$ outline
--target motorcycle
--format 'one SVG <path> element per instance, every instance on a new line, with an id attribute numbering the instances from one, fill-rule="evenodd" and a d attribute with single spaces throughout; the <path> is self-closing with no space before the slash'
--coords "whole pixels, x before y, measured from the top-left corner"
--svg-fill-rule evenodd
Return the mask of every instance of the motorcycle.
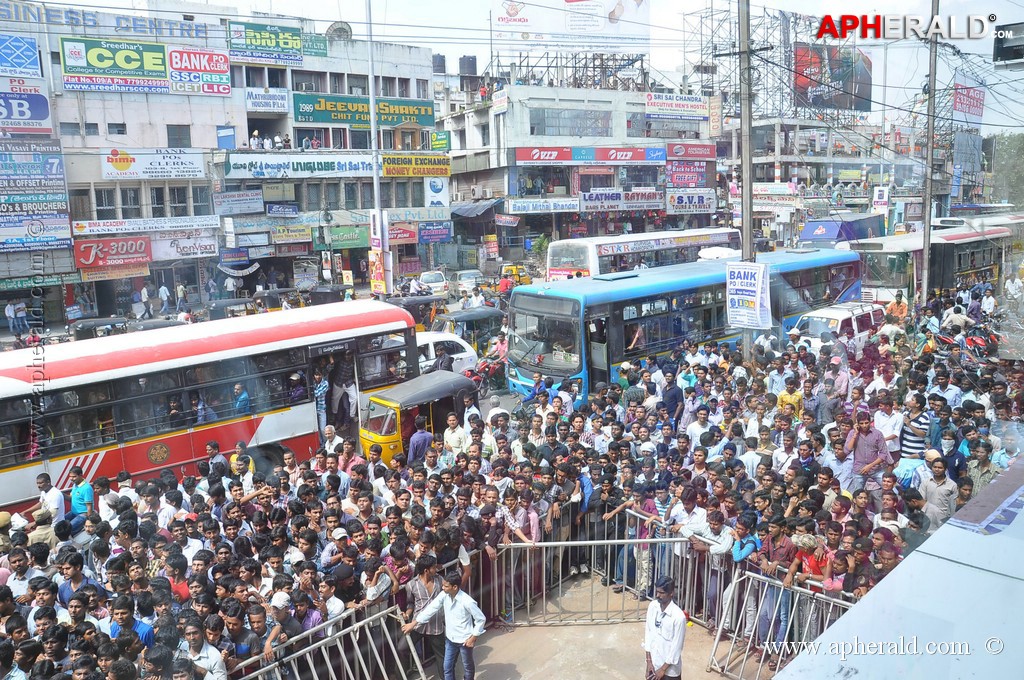
<path id="1" fill-rule="evenodd" d="M 505 384 L 505 363 L 493 358 L 485 357 L 480 359 L 476 367 L 464 370 L 462 374 L 471 379 L 477 387 L 479 398 L 485 398 L 491 390 L 504 388 Z"/>

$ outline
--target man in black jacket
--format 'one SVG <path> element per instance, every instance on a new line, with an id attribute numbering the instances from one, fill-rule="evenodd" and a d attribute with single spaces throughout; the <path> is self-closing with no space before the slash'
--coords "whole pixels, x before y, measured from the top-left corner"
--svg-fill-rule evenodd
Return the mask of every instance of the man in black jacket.
<path id="1" fill-rule="evenodd" d="M 440 344 L 436 346 L 436 358 L 434 362 L 424 373 L 430 373 L 441 370 L 452 372 L 453 370 L 453 358 L 449 356 L 444 346 Z"/>

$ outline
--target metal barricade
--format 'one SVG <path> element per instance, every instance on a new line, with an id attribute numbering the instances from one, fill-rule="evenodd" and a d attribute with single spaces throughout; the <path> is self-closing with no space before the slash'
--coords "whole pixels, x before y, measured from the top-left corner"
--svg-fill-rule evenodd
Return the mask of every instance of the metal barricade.
<path id="1" fill-rule="evenodd" d="M 785 588 L 780 580 L 751 572 L 740 572 L 725 592 L 723 606 L 707 668 L 730 678 L 752 680 L 769 677 L 835 622 L 853 603 L 818 591 L 799 586 Z"/>
<path id="2" fill-rule="evenodd" d="M 285 643 L 274 662 L 261 667 L 262 655 L 248 659 L 237 667 L 233 676 L 241 673 L 240 680 L 425 680 L 426 676 L 421 660 L 407 637 L 400 630 L 401 620 L 398 606 L 393 606 L 355 621 L 355 616 L 347 614 L 324 623 Z M 340 625 L 341 630 L 331 632 Z"/>

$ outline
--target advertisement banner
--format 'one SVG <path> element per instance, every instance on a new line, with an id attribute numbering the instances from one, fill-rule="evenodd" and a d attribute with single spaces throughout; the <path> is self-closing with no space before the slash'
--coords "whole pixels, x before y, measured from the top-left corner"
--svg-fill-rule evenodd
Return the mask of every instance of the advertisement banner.
<path id="1" fill-rule="evenodd" d="M 664 209 L 665 196 L 664 192 L 653 190 L 636 190 L 628 191 L 603 189 L 594 191 L 581 193 L 579 200 L 579 211 L 584 212 L 650 210 L 659 210 Z"/>
<path id="2" fill-rule="evenodd" d="M 370 153 L 342 154 L 335 153 L 283 152 L 270 154 L 258 152 L 228 152 L 225 156 L 225 179 L 298 179 L 318 177 L 328 178 L 337 177 L 368 177 L 373 175 L 373 158 Z M 271 199 L 265 188 L 264 194 L 265 200 L 294 200 L 294 192 L 291 199 Z"/>
<path id="3" fill-rule="evenodd" d="M 666 213 L 678 215 L 713 214 L 717 209 L 717 196 L 714 189 L 671 189 L 666 191 Z"/>
<path id="4" fill-rule="evenodd" d="M 262 190 L 263 200 L 268 202 L 281 201 L 295 201 L 295 185 L 292 183 L 263 183 Z"/>
<path id="5" fill-rule="evenodd" d="M 179 231 L 161 232 L 151 236 L 153 260 L 158 262 L 182 259 L 192 259 L 217 256 L 219 248 L 217 231 L 210 229 L 184 229 Z"/>
<path id="6" fill-rule="evenodd" d="M 704 161 L 673 160 L 665 163 L 666 186 L 672 188 L 702 188 L 708 186 L 707 173 L 708 162 Z"/>
<path id="7" fill-rule="evenodd" d="M 249 254 L 247 248 L 225 248 L 220 251 L 219 260 L 219 264 L 230 265 L 236 265 L 247 266 L 249 263 Z"/>
<path id="8" fill-rule="evenodd" d="M 371 292 L 375 294 L 389 294 L 392 290 L 393 275 L 392 264 L 392 255 L 391 251 L 371 250 L 368 255 L 368 261 L 371 285 Z"/>
<path id="9" fill-rule="evenodd" d="M 59 140 L 21 141 L 2 139 L 0 143 L 0 225 L 0 252 L 20 252 L 68 248 L 72 246 L 68 207 L 68 200 L 64 160 Z"/>
<path id="10" fill-rule="evenodd" d="M 533 214 L 567 212 L 577 212 L 579 208 L 579 201 L 575 198 L 535 199 L 505 198 L 506 211 L 510 213 L 527 214 Z"/>
<path id="11" fill-rule="evenodd" d="M 252 213 L 264 213 L 263 191 L 259 190 L 246 191 L 214 193 L 213 200 L 214 212 L 218 215 L 225 216 Z"/>
<path id="12" fill-rule="evenodd" d="M 541 166 L 546 165 L 563 165 L 573 160 L 573 149 L 570 147 L 519 147 L 515 149 L 515 159 L 517 165 Z"/>
<path id="13" fill-rule="evenodd" d="M 307 244 L 293 244 L 275 245 L 275 254 L 279 257 L 285 257 L 302 256 L 310 254 L 310 244 L 306 243 Z"/>
<path id="14" fill-rule="evenodd" d="M 747 262 L 728 262 L 727 266 L 727 278 L 726 293 L 728 326 L 752 329 L 768 329 L 772 324 L 770 302 L 769 277 L 769 268 L 767 264 Z"/>
<path id="15" fill-rule="evenodd" d="M 664 147 L 626 147 L 622 148 L 596 147 L 573 147 L 573 160 L 592 165 L 657 165 L 666 162 L 666 151 Z"/>
<path id="16" fill-rule="evenodd" d="M 492 113 L 495 115 L 505 114 L 508 110 L 509 99 L 507 90 L 503 89 L 493 91 L 491 97 Z"/>
<path id="17" fill-rule="evenodd" d="M 717 138 L 721 136 L 723 131 L 723 110 L 721 96 L 716 96 L 709 99 L 709 136 L 712 138 Z"/>
<path id="18" fill-rule="evenodd" d="M 404 154 L 400 155 L 384 154 L 381 159 L 382 167 L 382 176 L 389 177 L 448 177 L 451 173 L 451 160 L 447 154 Z"/>
<path id="19" fill-rule="evenodd" d="M 289 109 L 289 97 L 290 91 L 286 88 L 270 88 L 249 87 L 245 88 L 246 99 L 246 111 L 266 113 L 287 113 Z"/>
<path id="20" fill-rule="evenodd" d="M 423 179 L 425 202 L 428 207 L 450 207 L 450 192 L 449 188 L 450 184 L 448 177 L 431 177 Z"/>
<path id="21" fill-rule="evenodd" d="M 432 151 L 449 151 L 451 148 L 451 133 L 448 131 L 442 131 L 438 132 L 430 132 L 430 147 Z"/>
<path id="22" fill-rule="evenodd" d="M 272 244 L 303 243 L 311 241 L 311 227 L 308 225 L 282 225 L 270 227 L 270 238 Z"/>
<path id="23" fill-rule="evenodd" d="M 150 269 L 148 264 L 138 264 L 134 265 L 128 265 L 97 268 L 89 268 L 81 270 L 81 282 L 91 282 L 109 280 L 122 280 L 140 277 L 147 277 L 151 274 Z"/>
<path id="24" fill-rule="evenodd" d="M 311 56 L 324 57 L 328 56 L 328 41 L 326 36 L 317 34 L 306 33 L 302 33 L 302 53 L 307 56 Z"/>
<path id="25" fill-rule="evenodd" d="M 646 96 L 645 105 L 645 115 L 646 119 L 671 120 L 709 120 L 709 107 L 708 98 L 697 95 L 648 92 Z"/>
<path id="26" fill-rule="evenodd" d="M 71 227 L 75 236 L 86 236 L 110 234 L 139 234 L 157 231 L 172 231 L 190 228 L 216 230 L 220 225 L 220 218 L 215 215 L 211 216 L 197 216 L 162 218 L 147 218 L 116 220 L 75 221 Z"/>
<path id="27" fill-rule="evenodd" d="M 488 256 L 498 257 L 499 252 L 499 245 L 496 234 L 487 234 L 483 236 L 484 249 Z"/>
<path id="28" fill-rule="evenodd" d="M 302 62 L 302 34 L 299 28 L 283 26 L 230 21 L 228 25 L 228 42 L 230 58 L 233 62 L 254 64 L 300 66 Z"/>
<path id="29" fill-rule="evenodd" d="M 324 123 L 349 125 L 357 129 L 368 129 L 370 124 L 368 97 L 346 95 L 293 93 L 293 98 L 295 122 L 300 123 Z M 393 127 L 405 124 L 410 124 L 433 129 L 435 122 L 434 101 L 428 100 L 377 98 L 377 124 L 382 127 Z"/>
<path id="30" fill-rule="evenodd" d="M 390 245 L 416 244 L 418 240 L 418 223 L 402 222 L 391 222 L 388 226 L 388 240 Z"/>
<path id="31" fill-rule="evenodd" d="M 142 235 L 136 236 L 93 239 L 74 239 L 74 257 L 78 268 L 90 268 L 129 265 L 147 264 L 153 260 L 150 236 Z"/>
<path id="32" fill-rule="evenodd" d="M 4 131 L 14 134 L 53 134 L 53 129 L 47 88 L 45 80 L 0 77 L 0 126 Z"/>
<path id="33" fill-rule="evenodd" d="M 388 245 L 389 230 L 387 229 L 388 217 L 387 211 L 382 213 L 375 210 L 370 212 L 370 247 L 376 251 L 388 249 Z"/>
<path id="34" fill-rule="evenodd" d="M 367 226 L 333 226 L 330 230 L 330 245 L 332 249 L 356 249 L 369 248 L 369 230 Z"/>
<path id="35" fill-rule="evenodd" d="M 796 107 L 871 111 L 872 83 L 872 61 L 864 51 L 856 48 L 818 44 L 794 43 L 794 102 Z"/>
<path id="36" fill-rule="evenodd" d="M 884 214 L 888 212 L 889 204 L 889 186 L 877 186 L 873 187 L 872 198 L 872 204 L 873 212 Z"/>
<path id="37" fill-rule="evenodd" d="M 696 160 L 715 161 L 717 157 L 717 147 L 715 143 L 711 142 L 672 142 L 667 144 L 666 155 L 667 160 Z"/>
<path id="38" fill-rule="evenodd" d="M 250 261 L 260 259 L 272 257 L 276 257 L 276 251 L 274 246 L 264 245 L 260 245 L 247 248 L 250 260 Z"/>
<path id="39" fill-rule="evenodd" d="M 124 149 L 108 148 L 101 150 L 101 170 L 103 179 L 114 180 L 158 179 L 202 179 L 206 177 L 205 165 L 202 152 L 190 149 Z"/>
<path id="40" fill-rule="evenodd" d="M 719 245 L 728 245 L 731 235 L 727 232 L 722 232 L 710 234 L 690 233 L 681 230 L 678 235 L 662 237 L 654 240 L 640 241 L 620 241 L 616 243 L 597 245 L 597 252 L 599 256 L 627 254 L 641 252 L 699 246 L 705 247 Z"/>
<path id="41" fill-rule="evenodd" d="M 574 52 L 578 51 L 646 54 L 650 52 L 652 16 L 650 0 L 622 2 L 611 0 L 534 0 L 530 2 L 520 2 L 509 0 L 491 0 L 491 28 L 493 38 L 512 52 L 535 51 Z"/>
<path id="42" fill-rule="evenodd" d="M 518 225 L 521 220 L 520 216 L 501 214 L 496 214 L 494 217 L 495 224 L 496 226 L 509 228 L 518 226 Z"/>
<path id="43" fill-rule="evenodd" d="M 21 35 L 0 34 L 0 76 L 20 78 L 38 78 L 42 76 L 38 45 L 35 38 Z"/>
<path id="44" fill-rule="evenodd" d="M 109 40 L 63 36 L 60 40 L 60 53 L 63 85 L 65 90 L 160 94 L 201 94 L 219 96 L 231 96 L 229 54 L 215 49 L 170 46 L 165 44 L 127 40 Z"/>
<path id="45" fill-rule="evenodd" d="M 450 242 L 454 237 L 454 233 L 453 222 L 449 221 L 441 222 L 423 222 L 419 223 L 418 236 L 419 243 L 424 244 Z"/>
<path id="46" fill-rule="evenodd" d="M 268 203 L 266 206 L 266 215 L 272 217 L 282 217 L 286 218 L 297 217 L 299 214 L 299 206 L 295 203 Z"/>
<path id="47" fill-rule="evenodd" d="M 985 102 L 985 87 L 977 80 L 957 69 L 954 75 L 954 89 L 952 107 L 952 114 L 953 122 L 971 126 L 977 126 L 981 124 L 984 112 Z"/>

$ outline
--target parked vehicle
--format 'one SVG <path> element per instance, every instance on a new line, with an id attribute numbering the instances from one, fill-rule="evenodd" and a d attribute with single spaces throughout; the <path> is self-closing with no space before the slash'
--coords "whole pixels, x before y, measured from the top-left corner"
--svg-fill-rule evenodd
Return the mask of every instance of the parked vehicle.
<path id="1" fill-rule="evenodd" d="M 431 366 L 435 362 L 437 347 L 443 344 L 448 354 L 453 360 L 453 372 L 460 373 L 476 366 L 478 358 L 476 352 L 468 342 L 451 333 L 426 331 L 417 333 L 417 345 L 419 357 L 419 364 L 421 373 Z"/>
<path id="2" fill-rule="evenodd" d="M 436 270 L 422 272 L 419 277 L 420 282 L 430 287 L 433 295 L 448 295 L 449 291 L 449 283 L 442 271 Z"/>
<path id="3" fill-rule="evenodd" d="M 493 358 L 483 357 L 475 367 L 463 371 L 464 375 L 472 380 L 477 386 L 480 398 L 485 398 L 492 389 L 503 389 L 506 385 L 505 363 Z"/>
<path id="4" fill-rule="evenodd" d="M 487 281 L 487 277 L 478 269 L 468 269 L 464 270 L 460 270 L 449 273 L 448 286 L 449 296 L 454 299 L 460 298 L 463 292 L 472 294 L 474 288 L 486 285 Z"/>
<path id="5" fill-rule="evenodd" d="M 81 319 L 68 324 L 65 329 L 67 334 L 75 340 L 81 340 L 88 339 L 126 332 L 128 321 L 125 317 L 108 317 L 104 318 Z"/>
<path id="6" fill-rule="evenodd" d="M 489 342 L 495 337 L 501 328 L 506 314 L 499 308 L 492 306 L 485 306 L 463 310 L 459 310 L 438 315 L 435 320 L 430 330 L 451 333 L 463 339 L 472 346 L 474 350 L 481 353 L 485 352 Z"/>
<path id="7" fill-rule="evenodd" d="M 806 344 L 812 352 L 817 353 L 822 345 L 822 333 L 832 333 L 840 339 L 846 339 L 852 329 L 856 348 L 856 358 L 860 358 L 868 340 L 884 322 L 884 310 L 877 305 L 869 303 L 848 302 L 822 308 L 802 315 L 794 327 L 800 334 L 800 342 Z"/>

